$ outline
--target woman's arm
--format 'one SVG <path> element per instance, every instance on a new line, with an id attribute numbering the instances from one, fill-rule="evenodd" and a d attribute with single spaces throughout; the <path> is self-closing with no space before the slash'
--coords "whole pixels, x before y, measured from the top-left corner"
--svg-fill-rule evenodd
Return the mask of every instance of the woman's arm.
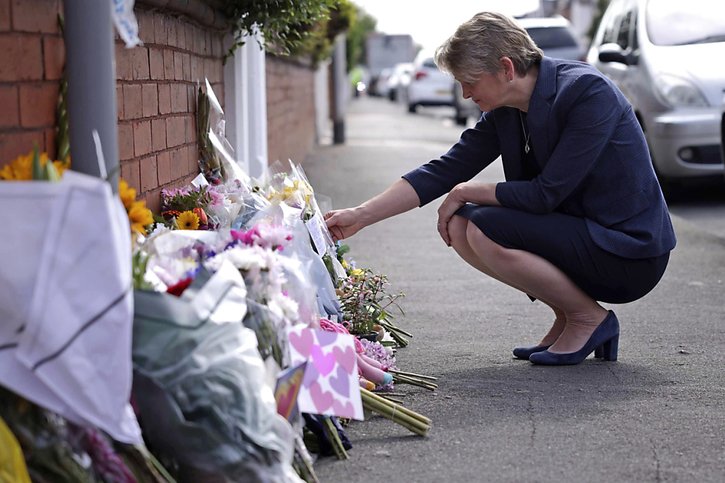
<path id="1" fill-rule="evenodd" d="M 365 227 L 385 219 L 410 210 L 419 206 L 420 202 L 418 195 L 411 185 L 404 179 L 399 179 L 383 192 L 356 207 L 347 209 L 330 211 L 324 215 L 328 227 L 335 241 L 350 237 Z"/>
<path id="2" fill-rule="evenodd" d="M 441 205 L 438 210 L 438 223 L 437 228 L 440 235 L 446 244 L 450 247 L 450 238 L 448 232 L 448 222 L 461 206 L 468 202 L 480 205 L 498 206 L 500 204 L 496 197 L 496 184 L 470 181 L 455 186 L 450 192 Z"/>

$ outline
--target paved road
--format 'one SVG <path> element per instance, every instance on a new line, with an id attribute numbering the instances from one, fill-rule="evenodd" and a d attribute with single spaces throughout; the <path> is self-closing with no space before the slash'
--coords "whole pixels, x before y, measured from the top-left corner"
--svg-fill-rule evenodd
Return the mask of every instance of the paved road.
<path id="1" fill-rule="evenodd" d="M 406 293 L 398 324 L 415 334 L 410 346 L 397 352 L 400 369 L 438 376 L 440 385 L 436 393 L 400 385 L 407 406 L 434 419 L 431 435 L 423 439 L 380 417 L 350 424 L 347 432 L 354 445 L 347 462 L 325 458 L 315 465 L 321 482 L 510 482 L 533 481 L 594 482 L 725 481 L 725 385 L 723 348 L 725 344 L 725 239 L 674 216 L 679 243 L 662 283 L 644 299 L 628 305 L 614 306 L 622 324 L 619 362 L 607 363 L 590 359 L 575 367 L 543 367 L 512 359 L 510 349 L 518 344 L 533 342 L 545 331 L 552 317 L 540 303 L 530 303 L 525 296 L 477 273 L 458 259 L 435 234 L 436 203 L 367 228 L 348 241 L 352 256 L 359 264 L 387 274 L 396 289 Z M 335 208 L 354 205 L 377 193 L 407 171 L 445 151 L 461 131 L 442 117 L 443 111 L 430 109 L 413 116 L 385 100 L 362 98 L 352 103 L 347 119 L 347 144 L 319 147 L 304 161 L 305 169 L 316 191 L 331 197 Z M 500 180 L 500 168 L 491 167 L 482 174 L 482 179 Z"/>

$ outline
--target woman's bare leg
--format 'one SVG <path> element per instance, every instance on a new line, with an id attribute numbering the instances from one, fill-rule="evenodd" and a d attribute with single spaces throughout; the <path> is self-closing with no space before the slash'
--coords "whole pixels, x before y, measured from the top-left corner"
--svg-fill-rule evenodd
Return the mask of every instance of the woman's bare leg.
<path id="1" fill-rule="evenodd" d="M 454 216 L 450 222 L 448 228 L 452 246 L 462 258 L 475 268 L 502 282 L 534 297 L 547 304 L 555 312 L 555 323 L 540 343 L 546 345 L 553 342 L 550 352 L 565 353 L 577 351 L 584 345 L 596 328 L 606 317 L 607 311 L 575 285 L 560 269 L 541 257 L 526 251 L 502 247 L 485 236 L 474 224 L 459 216 Z"/>
<path id="2" fill-rule="evenodd" d="M 474 252 L 469 243 L 467 233 L 469 220 L 460 216 L 456 215 L 450 220 L 448 227 L 449 234 L 451 238 L 451 245 L 461 257 L 470 265 L 482 272 L 503 283 L 521 291 L 527 293 L 525 289 L 508 280 L 506 280 L 492 269 Z M 563 310 L 553 305 L 546 300 L 539 298 L 540 301 L 550 307 L 554 313 L 555 319 L 553 324 L 546 335 L 536 345 L 552 345 L 560 335 L 564 329 L 566 322 L 566 316 Z"/>

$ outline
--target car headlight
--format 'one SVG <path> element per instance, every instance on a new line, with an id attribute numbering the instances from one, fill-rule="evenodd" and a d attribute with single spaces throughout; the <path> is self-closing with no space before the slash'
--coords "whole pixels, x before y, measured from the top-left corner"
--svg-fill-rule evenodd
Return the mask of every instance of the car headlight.
<path id="1" fill-rule="evenodd" d="M 655 79 L 655 91 L 663 102 L 671 107 L 706 107 L 709 105 L 706 99 L 697 87 L 688 80 L 674 75 L 666 74 L 660 74 Z"/>

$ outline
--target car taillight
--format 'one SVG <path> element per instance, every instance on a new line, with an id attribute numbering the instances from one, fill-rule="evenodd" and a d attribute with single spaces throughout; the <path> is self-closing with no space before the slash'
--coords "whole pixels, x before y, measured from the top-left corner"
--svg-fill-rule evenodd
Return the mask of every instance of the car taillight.
<path id="1" fill-rule="evenodd" d="M 415 74 L 415 80 L 419 80 L 425 78 L 428 74 L 424 71 L 417 71 Z"/>

